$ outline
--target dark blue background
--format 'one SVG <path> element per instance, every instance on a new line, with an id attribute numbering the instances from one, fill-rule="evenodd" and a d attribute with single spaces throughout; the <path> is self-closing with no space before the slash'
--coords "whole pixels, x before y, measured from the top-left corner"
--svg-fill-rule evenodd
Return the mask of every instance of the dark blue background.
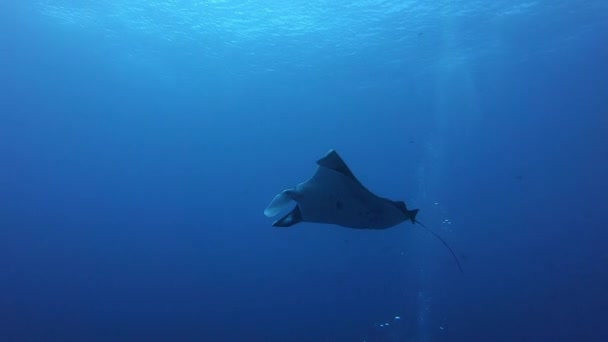
<path id="1" fill-rule="evenodd" d="M 269 35 L 257 34 L 251 24 L 226 30 L 174 32 L 174 39 L 162 40 L 162 32 L 176 25 L 168 12 L 196 10 L 196 2 L 178 2 L 153 15 L 147 31 L 129 27 L 140 18 L 115 19 L 116 7 L 128 10 L 129 2 L 115 1 L 114 6 L 54 1 L 10 1 L 0 3 L 0 340 L 5 341 L 505 341 L 605 341 L 608 337 L 608 251 L 605 247 L 608 182 L 608 82 L 607 7 L 601 0 L 579 3 L 538 1 L 526 4 L 439 1 L 419 13 L 408 7 L 381 16 L 382 3 L 335 3 L 311 2 L 302 8 L 321 14 L 326 31 L 287 35 L 294 22 L 256 22 Z M 459 274 L 448 252 L 431 236 L 408 222 L 387 231 L 359 231 L 307 223 L 279 231 L 261 212 L 276 193 L 311 176 L 318 158 L 335 147 L 360 180 L 374 191 L 421 209 L 419 219 L 440 233 L 461 256 L 465 273 Z M 249 3 L 236 1 L 207 3 L 222 9 L 218 24 L 231 21 L 242 4 L 246 18 L 255 17 L 252 9 L 278 11 L 283 5 L 271 2 Z M 248 40 L 230 40 L 229 35 L 240 30 L 254 30 Z M 367 10 L 378 15 L 378 20 L 364 21 Z M 74 13 L 72 22 L 56 13 Z"/>

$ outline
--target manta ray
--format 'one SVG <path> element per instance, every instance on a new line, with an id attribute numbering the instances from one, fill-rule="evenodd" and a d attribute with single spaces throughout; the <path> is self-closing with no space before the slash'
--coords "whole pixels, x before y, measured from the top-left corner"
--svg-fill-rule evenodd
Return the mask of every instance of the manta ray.
<path id="1" fill-rule="evenodd" d="M 371 192 L 360 182 L 335 150 L 331 149 L 322 158 L 317 161 L 318 167 L 311 178 L 293 188 L 287 189 L 276 195 L 264 211 L 265 216 L 274 217 L 287 208 L 295 201 L 295 207 L 285 215 L 272 224 L 276 227 L 289 227 L 302 222 L 326 224 L 332 224 L 348 228 L 381 230 L 395 226 L 406 221 L 419 225 L 434 235 L 448 248 L 462 272 L 460 262 L 451 248 L 439 235 L 430 230 L 416 219 L 419 209 L 409 210 L 404 201 L 395 201 L 381 197 Z"/>

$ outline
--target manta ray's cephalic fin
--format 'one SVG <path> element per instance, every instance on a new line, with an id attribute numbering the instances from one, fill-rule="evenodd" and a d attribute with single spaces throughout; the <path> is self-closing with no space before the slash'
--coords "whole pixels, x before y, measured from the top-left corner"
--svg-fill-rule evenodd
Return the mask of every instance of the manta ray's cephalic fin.
<path id="1" fill-rule="evenodd" d="M 280 219 L 273 223 L 273 226 L 278 227 L 289 227 L 294 225 L 302 221 L 302 217 L 301 212 L 299 206 L 295 205 L 297 206 L 290 212 L 286 215 Z"/>
<path id="2" fill-rule="evenodd" d="M 296 200 L 297 195 L 297 191 L 294 189 L 287 189 L 276 195 L 271 202 L 264 211 L 264 215 L 267 217 L 271 217 L 275 216 L 285 209 L 291 202 Z"/>

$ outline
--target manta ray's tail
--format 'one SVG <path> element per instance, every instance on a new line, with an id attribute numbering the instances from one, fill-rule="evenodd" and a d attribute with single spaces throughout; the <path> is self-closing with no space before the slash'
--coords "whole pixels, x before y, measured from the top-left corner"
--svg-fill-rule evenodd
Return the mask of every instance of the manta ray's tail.
<path id="1" fill-rule="evenodd" d="M 411 222 L 417 223 L 426 230 L 435 236 L 438 240 L 442 242 L 442 243 L 451 253 L 456 262 L 459 269 L 462 274 L 463 271 L 460 262 L 456 255 L 452 249 L 438 234 L 431 230 L 419 221 L 415 219 L 416 214 L 418 210 L 413 210 L 410 212 L 416 212 L 409 218 L 413 221 Z"/>

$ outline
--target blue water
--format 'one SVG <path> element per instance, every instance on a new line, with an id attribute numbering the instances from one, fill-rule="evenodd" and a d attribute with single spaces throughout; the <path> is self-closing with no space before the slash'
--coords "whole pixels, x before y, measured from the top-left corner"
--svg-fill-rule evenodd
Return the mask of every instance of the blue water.
<path id="1" fill-rule="evenodd" d="M 608 341 L 608 234 L 605 219 L 608 208 L 608 3 L 604 0 L 571 1 L 391 0 L 326 1 L 172 0 L 3 0 L 0 4 L 0 341 Z M 420 209 L 419 219 L 442 236 L 456 250 L 465 271 L 460 274 L 448 251 L 431 235 L 408 222 L 384 231 L 365 231 L 303 223 L 287 229 L 274 228 L 262 211 L 277 192 L 307 179 L 315 171 L 315 161 L 334 147 L 361 181 L 376 193 Z"/>

